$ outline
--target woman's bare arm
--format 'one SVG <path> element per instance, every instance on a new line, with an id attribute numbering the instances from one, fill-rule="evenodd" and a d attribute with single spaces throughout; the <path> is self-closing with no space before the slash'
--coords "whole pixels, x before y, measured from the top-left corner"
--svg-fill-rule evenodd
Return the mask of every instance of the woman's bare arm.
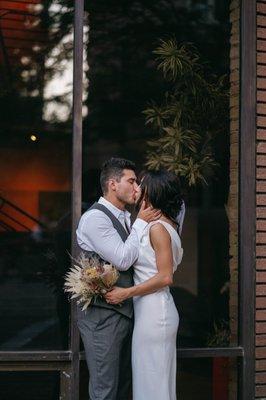
<path id="1" fill-rule="evenodd" d="M 114 304 L 120 303 L 126 299 L 135 296 L 141 296 L 153 293 L 167 286 L 172 284 L 173 278 L 173 259 L 170 235 L 165 227 L 160 223 L 155 223 L 150 229 L 150 241 L 155 252 L 156 262 L 158 272 L 153 277 L 138 285 L 127 288 L 122 288 L 116 287 L 106 295 L 106 299 L 109 303 Z"/>

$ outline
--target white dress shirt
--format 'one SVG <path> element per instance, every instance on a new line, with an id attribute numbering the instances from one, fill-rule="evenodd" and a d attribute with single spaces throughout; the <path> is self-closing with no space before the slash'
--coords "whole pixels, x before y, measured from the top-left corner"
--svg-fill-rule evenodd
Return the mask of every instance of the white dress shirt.
<path id="1" fill-rule="evenodd" d="M 144 220 L 137 218 L 132 226 L 131 231 L 126 241 L 124 243 L 107 215 L 101 211 L 96 209 L 92 209 L 85 212 L 80 219 L 78 227 L 76 231 L 78 244 L 82 249 L 95 252 L 102 258 L 108 262 L 112 263 L 117 269 L 121 271 L 129 269 L 131 267 L 138 257 L 140 240 L 142 233 L 147 224 Z M 125 228 L 131 226 L 130 213 L 119 209 L 102 197 L 97 202 L 107 207 Z"/>

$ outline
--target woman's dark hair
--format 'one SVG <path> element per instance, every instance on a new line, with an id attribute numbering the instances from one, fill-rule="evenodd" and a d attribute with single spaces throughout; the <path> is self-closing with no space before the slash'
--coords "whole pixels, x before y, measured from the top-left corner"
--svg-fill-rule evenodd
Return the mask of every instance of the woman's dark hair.
<path id="1" fill-rule="evenodd" d="M 141 197 L 140 202 L 144 199 L 148 201 L 155 209 L 160 209 L 165 216 L 177 224 L 176 217 L 180 211 L 181 207 L 183 201 L 181 192 L 180 183 L 178 177 L 173 173 L 163 169 L 161 169 L 157 171 L 148 171 L 143 173 L 143 177 L 141 183 L 142 196 Z"/>
<path id="2" fill-rule="evenodd" d="M 101 187 L 104 194 L 107 192 L 107 184 L 109 179 L 115 179 L 119 182 L 121 178 L 125 169 L 133 170 L 134 172 L 136 171 L 136 167 L 134 163 L 129 160 L 121 158 L 112 157 L 104 163 L 101 170 L 100 181 Z"/>

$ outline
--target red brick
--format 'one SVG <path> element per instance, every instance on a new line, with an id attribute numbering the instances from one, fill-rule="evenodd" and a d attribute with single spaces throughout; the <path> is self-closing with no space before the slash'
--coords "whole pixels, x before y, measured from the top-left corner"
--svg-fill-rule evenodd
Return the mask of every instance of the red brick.
<path id="1" fill-rule="evenodd" d="M 260 51 L 265 51 L 266 49 L 266 41 L 262 40 L 257 40 L 257 50 Z"/>
<path id="2" fill-rule="evenodd" d="M 256 295 L 259 296 L 265 296 L 266 294 L 266 285 L 261 284 L 257 284 L 256 287 Z"/>
<path id="3" fill-rule="evenodd" d="M 256 297 L 256 309 L 266 309 L 266 296 L 264 297 Z M 264 273 L 266 274 L 265 271 Z"/>
<path id="4" fill-rule="evenodd" d="M 266 231 L 266 220 L 257 220 L 256 227 L 258 232 L 259 231 Z"/>
<path id="5" fill-rule="evenodd" d="M 266 321 L 266 310 L 257 310 L 256 313 L 256 321 Z M 266 347 L 265 350 L 266 352 Z"/>
<path id="6" fill-rule="evenodd" d="M 230 22 L 233 22 L 239 20 L 240 16 L 240 12 L 239 8 L 238 8 L 234 9 L 234 10 L 230 12 Z"/>
<path id="7" fill-rule="evenodd" d="M 260 348 L 256 348 L 256 359 L 265 359 L 266 357 L 266 347 L 261 347 L 263 348 L 258 347 Z"/>
<path id="8" fill-rule="evenodd" d="M 257 126 L 260 127 L 266 127 L 266 117 L 262 116 L 258 116 L 257 119 Z M 266 87 L 266 80 L 265 82 L 265 89 Z"/>
<path id="9" fill-rule="evenodd" d="M 266 244 L 266 233 L 264 232 L 260 232 L 256 234 L 256 243 L 259 244 Z"/>
<path id="10" fill-rule="evenodd" d="M 231 46 L 230 51 L 230 59 L 234 59 L 235 58 L 239 60 L 239 56 L 240 52 L 239 47 L 238 45 L 233 45 L 235 46 Z M 264 53 L 259 53 L 262 54 Z"/>
<path id="11" fill-rule="evenodd" d="M 256 212 L 257 218 L 266 218 L 266 208 L 264 207 L 257 207 Z"/>
<path id="12" fill-rule="evenodd" d="M 256 346 L 260 347 L 262 346 L 266 346 L 266 335 L 256 335 Z M 266 384 L 266 379 L 265 382 Z"/>
<path id="13" fill-rule="evenodd" d="M 266 14 L 266 4 L 261 2 L 257 1 L 257 12 L 262 14 Z"/>
<path id="14" fill-rule="evenodd" d="M 257 62 L 261 64 L 266 64 L 266 53 L 261 52 L 257 52 Z M 266 17 L 265 20 L 266 22 Z"/>
<path id="15" fill-rule="evenodd" d="M 262 258 L 257 258 L 256 261 L 256 269 L 259 270 L 266 270 L 266 259 Z"/>
<path id="16" fill-rule="evenodd" d="M 266 39 L 266 32 L 264 28 L 258 27 L 257 30 L 257 37 L 261 39 Z"/>
<path id="17" fill-rule="evenodd" d="M 230 3 L 230 10 L 234 10 L 234 9 L 239 7 L 239 0 L 232 0 Z"/>
<path id="18" fill-rule="evenodd" d="M 266 395 L 266 385 L 256 385 L 255 390 L 255 396 L 258 397 L 263 397 L 261 396 L 265 397 Z M 263 400 L 262 398 L 261 400 Z"/>
<path id="19" fill-rule="evenodd" d="M 258 15 L 257 18 L 257 25 L 260 26 L 265 27 L 266 25 L 266 17 L 262 15 Z"/>
<path id="20" fill-rule="evenodd" d="M 233 58 L 235 59 L 231 59 L 230 62 L 230 67 L 231 71 L 233 71 L 238 70 L 239 72 L 239 59 L 237 58 Z"/>
<path id="21" fill-rule="evenodd" d="M 262 333 L 260 334 L 265 333 L 266 335 L 266 322 L 256 322 L 256 333 Z M 265 366 L 266 364 L 266 359 L 265 361 Z"/>
<path id="22" fill-rule="evenodd" d="M 266 181 L 257 181 L 256 187 L 256 191 L 258 192 L 265 193 L 266 191 Z"/>
<path id="23" fill-rule="evenodd" d="M 266 140 L 266 129 L 257 129 L 257 139 L 260 140 Z"/>
<path id="24" fill-rule="evenodd" d="M 261 90 L 258 90 L 257 93 L 257 100 L 258 102 L 262 102 L 266 101 L 266 92 Z"/>
<path id="25" fill-rule="evenodd" d="M 257 272 L 256 275 L 256 282 L 259 283 L 266 283 L 266 272 Z M 263 302 L 264 301 L 260 299 L 259 304 L 262 304 Z M 265 302 L 266 302 L 266 298 L 265 297 Z M 265 309 L 266 307 L 266 303 L 265 304 Z M 262 308 L 261 306 L 260 308 Z"/>
<path id="26" fill-rule="evenodd" d="M 257 372 L 255 378 L 256 383 L 259 384 L 265 384 L 266 382 L 266 372 Z"/>
<path id="27" fill-rule="evenodd" d="M 266 166 L 266 156 L 264 155 L 259 155 L 257 158 L 257 165 L 260 166 Z"/>
<path id="28" fill-rule="evenodd" d="M 266 179 L 266 168 L 260 168 L 258 167 L 256 171 L 256 175 L 257 179 Z"/>
<path id="29" fill-rule="evenodd" d="M 264 205 L 265 207 L 266 203 L 266 195 L 262 194 L 260 194 L 256 196 L 257 200 L 257 205 Z"/>
<path id="30" fill-rule="evenodd" d="M 266 142 L 259 142 L 257 146 L 257 153 L 260 154 L 266 154 Z"/>
<path id="31" fill-rule="evenodd" d="M 266 104 L 262 103 L 258 103 L 257 106 L 257 113 L 262 115 L 266 115 Z M 264 79 L 266 79 L 265 77 Z"/>

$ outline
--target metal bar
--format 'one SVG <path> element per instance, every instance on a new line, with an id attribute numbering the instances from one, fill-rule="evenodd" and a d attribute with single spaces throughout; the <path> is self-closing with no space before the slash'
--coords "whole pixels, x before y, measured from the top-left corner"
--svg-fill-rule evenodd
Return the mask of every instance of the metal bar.
<path id="1" fill-rule="evenodd" d="M 22 0 L 8 0 L 10 4 L 11 3 L 21 3 L 26 4 L 37 5 L 39 4 L 36 0 L 35 2 Z"/>
<path id="2" fill-rule="evenodd" d="M 71 375 L 72 371 L 71 370 L 71 366 L 66 366 L 65 368 L 60 371 L 60 400 L 71 400 Z"/>
<path id="3" fill-rule="evenodd" d="M 40 362 L 36 362 L 34 363 L 30 362 L 24 363 L 26 362 L 12 363 L 5 362 L 0 364 L 0 371 L 7 371 L 9 372 L 18 371 L 64 371 L 70 369 L 70 362 L 68 366 L 68 364 L 53 362 L 46 363 Z"/>
<path id="4" fill-rule="evenodd" d="M 0 221 L 0 226 L 2 226 L 6 231 L 15 232 L 16 230 L 8 224 L 2 221 Z"/>
<path id="5" fill-rule="evenodd" d="M 230 347 L 226 348 L 178 348 L 177 351 L 177 357 L 180 358 L 201 358 L 222 357 L 226 357 L 230 358 L 243 357 L 243 348 L 239 347 Z M 84 352 L 80 352 L 80 360 L 85 360 L 85 352 L 83 351 Z"/>
<path id="6" fill-rule="evenodd" d="M 71 361 L 72 355 L 70 351 L 45 351 L 47 352 L 39 351 L 0 351 L 0 362 L 21 362 L 19 361 L 28 362 L 26 361 L 33 362 L 48 362 L 46 361 L 53 362 L 62 362 Z"/>
<path id="7" fill-rule="evenodd" d="M 229 348 L 183 348 L 177 349 L 177 357 L 180 358 L 201 358 L 222 357 L 234 358 L 237 357 L 243 357 L 244 352 L 242 347 L 231 347 L 233 348 L 227 347 Z"/>
<path id="8" fill-rule="evenodd" d="M 0 200 L 2 200 L 2 203 L 0 208 L 3 208 L 4 205 L 7 204 L 12 208 L 19 212 L 28 218 L 35 222 L 40 226 L 43 228 L 47 229 L 47 227 L 37 219 L 32 216 L 22 209 L 6 199 L 4 197 L 0 196 Z"/>
<path id="9" fill-rule="evenodd" d="M 72 189 L 72 244 L 71 248 L 73 257 L 77 256 L 77 252 L 75 232 L 81 214 L 82 178 L 82 106 L 83 84 L 83 34 L 84 12 L 84 0 L 75 0 L 74 25 L 74 65 L 73 88 L 73 150 Z M 72 353 L 71 389 L 71 400 L 78 400 L 79 396 L 79 334 L 76 322 L 77 315 L 76 304 L 73 300 L 71 307 L 71 329 L 70 346 Z"/>
<path id="10" fill-rule="evenodd" d="M 255 398 L 255 273 L 256 229 L 256 99 L 256 1 L 242 0 L 240 20 L 241 26 L 240 49 L 240 81 L 241 83 L 240 92 L 240 179 L 239 183 L 240 187 L 239 194 L 239 263 L 240 267 L 239 294 L 239 344 L 244 350 L 244 357 L 242 361 L 239 375 L 240 379 L 239 384 L 239 398 L 242 400 L 250 400 Z"/>
<path id="11" fill-rule="evenodd" d="M 25 225 L 18 221 L 14 218 L 9 215 L 0 209 L 0 214 L 1 214 L 8 218 L 17 224 L 25 229 L 29 232 L 31 232 L 31 229 L 29 228 Z"/>

